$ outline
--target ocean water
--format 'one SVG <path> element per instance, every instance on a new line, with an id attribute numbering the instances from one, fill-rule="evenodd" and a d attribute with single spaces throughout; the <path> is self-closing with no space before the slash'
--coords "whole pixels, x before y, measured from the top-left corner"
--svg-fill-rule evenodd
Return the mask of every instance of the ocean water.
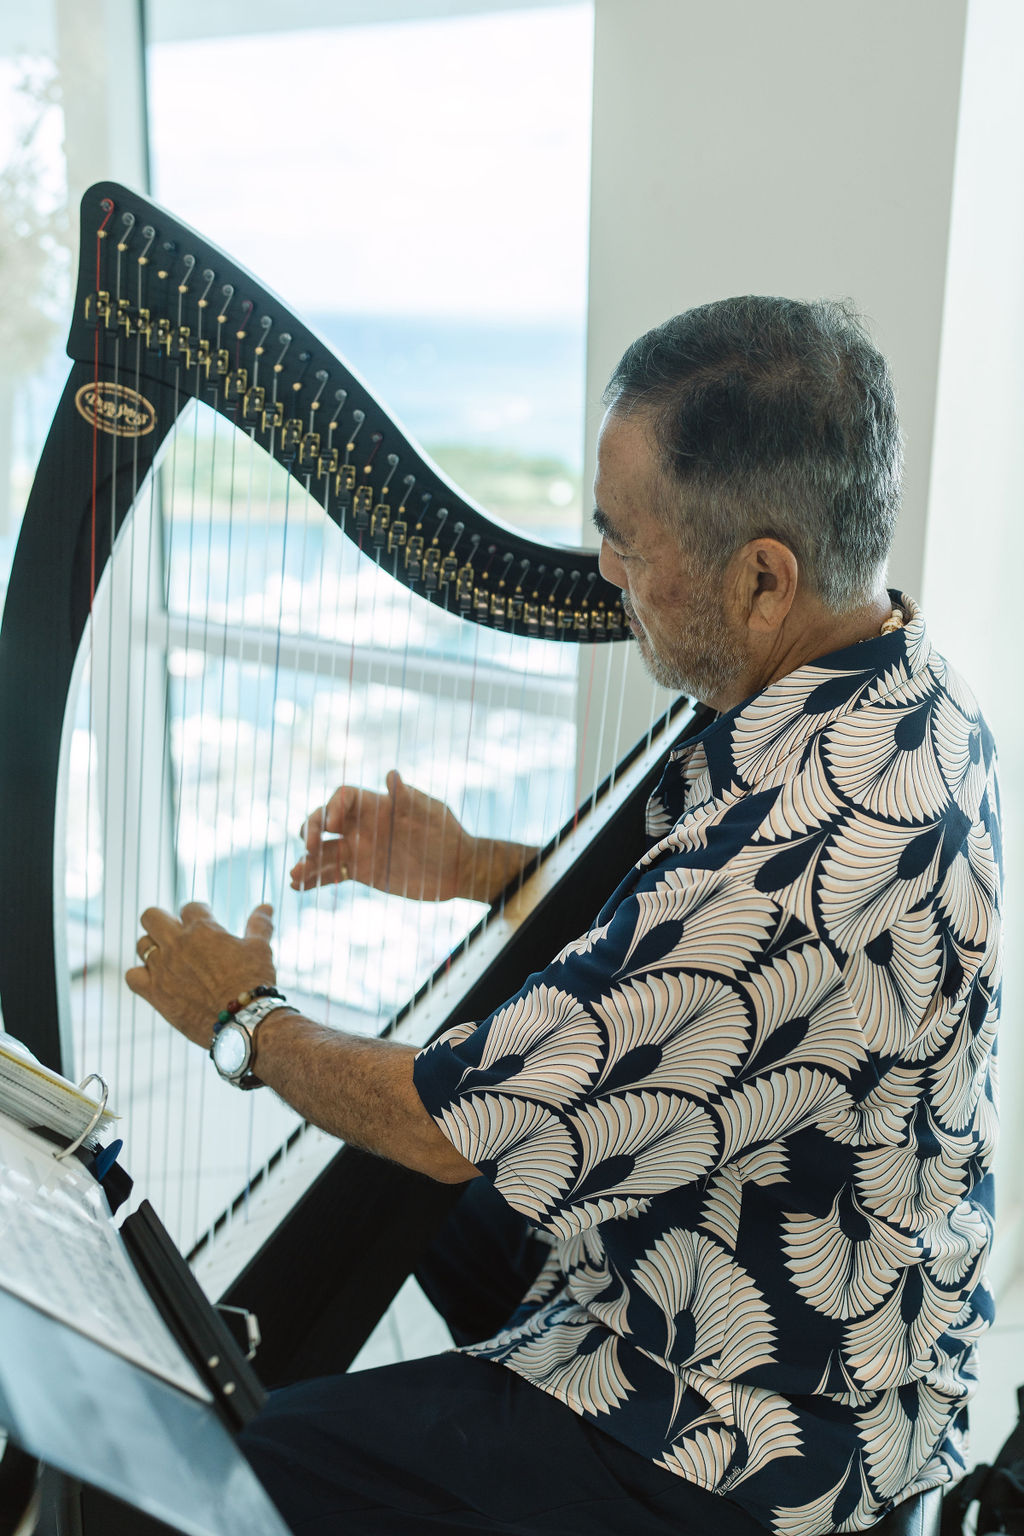
<path id="1" fill-rule="evenodd" d="M 585 342 L 583 320 L 521 322 L 323 313 L 304 317 L 365 380 L 385 406 L 424 444 L 452 444 L 509 449 L 529 457 L 551 456 L 578 473 L 583 463 Z"/>
<path id="2" fill-rule="evenodd" d="M 554 459 L 573 474 L 582 470 L 584 439 L 584 318 L 527 322 L 499 319 L 460 320 L 434 316 L 367 315 L 338 311 L 301 315 L 363 378 L 388 411 L 424 446 L 460 446 L 509 450 L 526 457 Z M 11 462 L 0 466 L 9 487 L 7 498 L 0 497 L 0 604 L 3 598 L 22 514 L 38 459 L 67 375 L 68 362 L 62 346 L 56 346 L 35 376 L 20 383 L 12 425 Z"/>

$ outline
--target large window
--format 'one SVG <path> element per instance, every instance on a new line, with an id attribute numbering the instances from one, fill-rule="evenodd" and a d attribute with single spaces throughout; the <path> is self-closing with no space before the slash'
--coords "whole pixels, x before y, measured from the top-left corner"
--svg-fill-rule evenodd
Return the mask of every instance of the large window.
<path id="1" fill-rule="evenodd" d="M 381 787 L 388 768 L 450 803 L 473 832 L 545 842 L 576 801 L 576 650 L 479 628 L 432 608 L 385 576 L 255 444 L 202 404 L 182 416 L 153 481 L 143 488 L 98 595 L 65 739 L 66 901 L 75 1071 L 102 1067 L 126 1122 L 132 1169 L 186 1250 L 296 1124 L 270 1096 L 234 1096 L 209 1079 L 209 1066 L 129 998 L 121 980 L 141 906 L 204 897 L 236 932 L 257 900 L 276 907 L 281 983 L 322 1018 L 373 1031 L 410 996 L 481 915 L 471 902 L 426 907 L 352 884 L 299 897 L 287 885 L 302 817 L 343 781 Z M 205 6 L 146 0 L 147 160 L 153 198 L 244 264 L 341 353 L 456 484 L 497 516 L 548 542 L 580 543 L 592 7 L 541 4 L 429 19 L 345 23 L 345 6 L 298 2 L 270 24 L 231 7 L 231 36 L 215 35 Z M 60 353 L 70 302 L 71 199 L 110 169 L 97 155 L 66 160 L 100 100 L 123 107 L 125 74 L 85 78 L 69 10 L 42 17 L 3 57 L 9 179 L 4 215 L 15 220 L 32 284 L 19 291 L 27 379 L 0 411 L 14 437 L 1 470 L 13 465 L 6 560 L 64 372 Z"/>
<path id="2" fill-rule="evenodd" d="M 150 155 L 155 197 L 248 264 L 350 361 L 455 481 L 494 513 L 547 539 L 580 542 L 591 31 L 590 6 L 578 4 L 369 25 L 321 25 L 322 8 L 294 6 L 280 29 L 184 38 L 181 6 L 148 0 Z M 268 508 L 246 550 L 244 575 L 225 574 L 238 492 L 210 504 L 210 530 L 197 530 L 194 495 L 165 479 L 163 514 L 168 537 L 172 738 L 183 886 L 216 899 L 228 881 L 233 919 L 255 895 L 284 896 L 281 877 L 303 812 L 342 778 L 379 786 L 390 766 L 451 803 L 477 833 L 495 834 L 514 825 L 525 840 L 544 841 L 573 808 L 575 656 L 446 621 L 376 572 L 316 514 L 295 516 L 280 478 L 254 493 Z M 475 914 L 438 913 L 431 938 L 409 905 L 353 890 L 343 894 L 350 948 L 326 941 L 323 905 L 307 901 L 282 940 L 282 956 L 311 955 L 318 984 L 347 973 L 346 1003 L 378 1013 L 395 1005 Z M 283 737 L 309 743 L 272 800 L 281 809 L 264 855 L 254 858 L 248 822 L 224 815 L 223 762 L 207 749 L 225 734 L 252 733 L 268 786 Z M 321 638 L 336 643 L 335 656 L 293 646 L 294 666 L 259 684 L 251 669 L 204 648 L 192 619 L 205 612 L 219 623 L 210 645 L 229 652 L 244 623 L 269 619 L 294 636 L 326 602 L 331 609 Z M 250 113 L 240 133 L 234 81 L 274 79 L 267 109 Z M 376 940 L 383 927 L 394 936 L 398 963 L 381 971 Z M 383 658 L 349 682 L 346 647 Z M 197 424 L 198 454 L 211 461 L 216 452 L 213 423 Z M 400 656 L 411 644 L 419 654 L 418 686 L 410 685 Z M 201 115 L 181 110 L 183 82 L 208 105 Z M 194 454 L 175 460 L 179 481 L 196 478 Z M 234 485 L 247 482 L 236 461 Z"/>
<path id="3" fill-rule="evenodd" d="M 5 590 L 15 543 L 34 468 L 67 371 L 62 347 L 70 303 L 70 230 L 67 212 L 67 186 L 63 149 L 64 119 L 55 30 L 50 5 L 44 2 L 16 21 L 6 14 L 0 27 L 0 283 L 4 292 L 0 310 L 0 353 L 5 361 L 0 374 L 0 595 Z"/>
<path id="4" fill-rule="evenodd" d="M 592 17 L 589 3 L 366 26 L 312 26 L 308 19 L 324 8 L 292 4 L 280 30 L 245 35 L 241 12 L 233 36 L 160 42 L 181 28 L 180 5 L 148 0 L 149 90 L 153 195 L 242 260 L 342 352 L 458 482 L 498 514 L 576 542 L 580 524 Z M 259 81 L 258 101 L 242 109 L 238 85 Z M 184 110 L 185 101 L 203 101 L 203 112 Z"/>

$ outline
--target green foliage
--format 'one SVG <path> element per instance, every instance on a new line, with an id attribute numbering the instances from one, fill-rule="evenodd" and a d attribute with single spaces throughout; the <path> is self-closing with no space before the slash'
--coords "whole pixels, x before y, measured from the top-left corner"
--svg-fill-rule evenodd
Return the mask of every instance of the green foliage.
<path id="1" fill-rule="evenodd" d="M 39 133 L 49 114 L 59 110 L 59 93 L 55 71 L 23 64 L 16 90 L 21 102 L 13 102 L 17 124 L 13 153 L 0 171 L 0 291 L 5 296 L 0 312 L 0 345 L 9 374 L 32 372 L 64 324 L 69 274 L 69 227 L 63 188 L 54 187 L 38 148 Z"/>
<path id="2" fill-rule="evenodd" d="M 451 444 L 430 446 L 426 451 L 457 487 L 501 521 L 573 544 L 578 541 L 581 524 L 581 475 L 556 457 L 520 455 L 513 450 Z M 173 465 L 180 495 L 190 496 L 192 482 L 211 496 L 213 518 L 226 519 L 250 496 L 247 450 L 220 421 L 212 433 L 208 417 L 201 432 L 193 434 L 187 427 L 178 441 L 176 452 L 165 459 L 165 468 Z M 275 494 L 267 501 L 265 471 L 257 461 L 253 477 L 256 498 L 273 519 L 284 511 L 284 471 L 274 469 Z"/>
<path id="3" fill-rule="evenodd" d="M 575 537 L 582 521 L 581 475 L 559 459 L 549 456 L 528 456 L 512 450 L 452 444 L 429 446 L 428 453 L 457 486 L 490 512 L 507 522 L 523 528 L 564 528 L 569 536 Z"/>

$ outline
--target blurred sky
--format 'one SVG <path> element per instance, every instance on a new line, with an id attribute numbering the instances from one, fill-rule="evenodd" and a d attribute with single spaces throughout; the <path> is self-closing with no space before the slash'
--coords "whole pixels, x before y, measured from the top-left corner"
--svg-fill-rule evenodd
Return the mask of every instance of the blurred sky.
<path id="1" fill-rule="evenodd" d="M 154 197 L 253 269 L 297 309 L 501 317 L 578 317 L 585 306 L 592 43 L 592 5 L 578 3 L 555 9 L 157 45 L 148 52 Z"/>

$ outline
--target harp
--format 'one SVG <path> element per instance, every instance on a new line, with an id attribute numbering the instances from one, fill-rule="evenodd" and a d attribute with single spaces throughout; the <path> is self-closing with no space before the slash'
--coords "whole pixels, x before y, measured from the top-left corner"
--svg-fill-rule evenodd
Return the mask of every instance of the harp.
<path id="1" fill-rule="evenodd" d="M 456 1193 L 329 1141 L 267 1094 L 240 1095 L 123 988 L 142 906 L 205 898 L 236 928 L 255 901 L 271 899 L 280 912 L 277 952 L 282 985 L 317 1018 L 423 1042 L 443 1026 L 488 1013 L 589 923 L 609 869 L 625 869 L 669 738 L 693 715 L 677 700 L 603 778 L 584 796 L 572 764 L 556 772 L 547 759 L 572 707 L 577 655 L 628 639 L 617 592 L 602 582 L 594 553 L 548 546 L 500 524 L 458 491 L 397 426 L 358 376 L 240 266 L 159 208 L 115 184 L 97 184 L 83 199 L 78 287 L 68 346 L 72 366 L 25 513 L 0 634 L 0 902 L 0 1001 L 7 1024 L 45 1060 L 73 1076 L 100 1070 L 125 1121 L 128 1163 L 212 1295 L 257 1311 L 265 1340 L 256 1364 L 267 1384 L 346 1367 L 382 1313 Z M 285 893 L 286 845 L 306 810 L 339 782 L 376 782 L 393 761 L 417 784 L 416 761 L 442 763 L 443 781 L 425 787 L 457 802 L 507 755 L 514 715 L 527 719 L 526 764 L 491 814 L 508 828 L 516 792 L 529 801 L 539 860 L 490 912 L 449 913 L 337 886 L 303 906 Z M 593 713 L 607 723 L 617 712 L 607 691 Z M 452 747 L 456 725 L 471 745 Z"/>

